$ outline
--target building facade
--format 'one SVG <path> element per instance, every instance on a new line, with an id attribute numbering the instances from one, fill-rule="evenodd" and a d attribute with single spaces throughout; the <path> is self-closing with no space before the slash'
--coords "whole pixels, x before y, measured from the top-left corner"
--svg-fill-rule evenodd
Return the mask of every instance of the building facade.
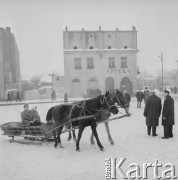
<path id="1" fill-rule="evenodd" d="M 19 50 L 14 36 L 12 32 L 11 34 L 11 30 L 10 27 L 5 28 L 7 29 L 1 28 L 0 29 L 0 99 L 5 99 L 5 91 L 9 89 L 19 88 L 20 69 L 19 56 Z"/>
<path id="2" fill-rule="evenodd" d="M 107 90 L 113 91 L 116 88 L 121 89 L 125 89 L 131 94 L 136 91 L 137 87 L 137 55 L 138 51 L 137 46 L 137 32 L 135 27 L 133 25 L 132 30 L 126 31 L 121 31 L 117 29 L 114 31 L 103 31 L 100 26 L 98 31 L 87 31 L 83 29 L 80 31 L 70 31 L 66 28 L 63 33 L 64 49 L 64 57 L 65 79 L 65 85 L 68 92 L 71 97 L 79 97 L 90 94 L 90 92 L 97 92 L 93 90 L 97 90 L 103 94 Z"/>

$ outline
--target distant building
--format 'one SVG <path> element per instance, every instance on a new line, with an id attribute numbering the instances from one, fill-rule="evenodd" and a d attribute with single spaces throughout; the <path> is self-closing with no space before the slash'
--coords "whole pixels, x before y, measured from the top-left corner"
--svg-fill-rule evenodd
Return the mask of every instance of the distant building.
<path id="1" fill-rule="evenodd" d="M 9 89 L 19 88 L 20 69 L 19 58 L 19 50 L 14 36 L 12 32 L 11 34 L 11 30 L 10 27 L 5 28 L 7 29 L 1 28 L 0 29 L 0 99 L 4 99 L 5 97 L 5 91 Z"/>
<path id="2" fill-rule="evenodd" d="M 101 30 L 101 26 L 98 31 L 87 31 L 83 29 L 80 31 L 69 31 L 66 26 L 66 30 L 63 32 L 64 50 L 64 57 L 65 79 L 65 85 L 71 97 L 77 97 L 81 96 L 86 95 L 95 89 L 100 90 L 102 94 L 107 90 L 114 90 L 115 88 L 122 89 L 126 89 L 131 95 L 137 88 L 137 55 L 138 51 L 137 46 L 137 32 L 135 27 L 133 25 L 132 30 L 123 31 L 119 30 L 117 27 L 115 31 L 107 31 Z"/>

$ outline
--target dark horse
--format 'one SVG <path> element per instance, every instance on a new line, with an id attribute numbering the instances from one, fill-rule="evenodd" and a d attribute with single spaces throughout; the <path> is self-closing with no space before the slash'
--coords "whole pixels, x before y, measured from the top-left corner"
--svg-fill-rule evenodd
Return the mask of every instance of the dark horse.
<path id="1" fill-rule="evenodd" d="M 59 142 L 61 148 L 62 147 L 63 147 L 61 143 L 60 135 L 64 125 L 66 125 L 70 128 L 77 126 L 79 127 L 78 136 L 76 143 L 76 150 L 78 151 L 80 150 L 79 145 L 80 140 L 84 129 L 87 126 L 91 126 L 92 131 L 96 139 L 98 145 L 101 151 L 105 150 L 99 140 L 96 128 L 97 118 L 100 109 L 107 110 L 107 112 L 111 112 L 114 114 L 118 114 L 118 110 L 115 104 L 108 91 L 106 94 L 98 96 L 98 97 L 83 101 L 81 101 L 76 104 L 64 104 L 53 107 L 52 113 L 49 110 L 46 117 L 47 122 L 51 121 L 51 119 L 52 119 L 54 123 L 54 127 L 53 134 L 55 139 L 55 143 L 54 146 L 57 147 L 57 142 Z M 94 115 L 94 117 L 92 117 L 85 119 L 75 121 L 71 121 L 71 119 L 76 118 L 82 116 L 86 116 L 89 115 Z M 52 114 L 52 118 L 50 115 Z M 56 134 L 57 132 L 57 136 L 56 138 Z"/>
<path id="2" fill-rule="evenodd" d="M 114 102 L 118 104 L 118 106 L 124 109 L 127 114 L 127 112 L 128 104 L 125 99 L 122 93 L 122 92 L 117 89 L 115 90 L 117 91 L 110 93 L 110 95 Z M 112 138 L 110 133 L 109 122 L 107 122 L 103 123 L 105 124 L 106 131 L 108 135 L 108 139 L 112 146 L 114 143 L 114 142 Z M 102 113 L 100 113 L 99 117 L 98 115 L 99 122 L 101 118 L 103 121 L 109 119 L 109 118 L 111 115 L 111 113 L 106 113 L 108 114 Z M 92 132 L 90 139 L 92 145 L 93 143 L 94 145 L 94 137 Z M 75 133 L 73 131 L 73 138 L 75 137 Z M 69 133 L 69 137 L 71 136 Z"/>
<path id="3" fill-rule="evenodd" d="M 118 106 L 124 109 L 125 109 L 126 114 L 127 112 L 128 105 L 127 103 L 122 93 L 122 92 L 117 89 L 114 92 L 110 93 L 110 96 L 114 102 L 118 104 Z M 100 112 L 97 117 L 97 121 L 101 121 L 108 120 L 111 115 L 111 113 L 105 113 L 105 111 L 100 111 Z M 111 136 L 109 125 L 109 122 L 105 122 L 104 124 L 105 124 L 106 131 L 108 135 L 108 139 L 112 146 L 114 143 L 114 142 Z M 94 134 L 92 133 L 90 138 L 91 144 L 94 144 Z M 75 134 L 75 130 L 72 130 L 73 136 L 74 141 L 76 138 Z M 71 133 L 69 130 L 69 135 L 68 140 L 71 140 L 72 136 L 71 137 Z"/>

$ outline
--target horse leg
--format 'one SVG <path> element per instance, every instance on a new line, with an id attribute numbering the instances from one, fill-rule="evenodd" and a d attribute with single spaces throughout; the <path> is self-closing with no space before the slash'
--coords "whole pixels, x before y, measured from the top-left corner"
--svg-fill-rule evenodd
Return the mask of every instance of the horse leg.
<path id="1" fill-rule="evenodd" d="M 83 131 L 85 127 L 83 126 L 79 126 L 78 138 L 76 142 L 76 151 L 80 151 L 79 144 Z"/>
<path id="2" fill-rule="evenodd" d="M 101 143 L 98 136 L 96 128 L 96 123 L 95 123 L 91 125 L 91 128 L 94 135 L 96 139 L 98 145 L 101 151 L 104 151 L 104 148 Z"/>
<path id="3" fill-rule="evenodd" d="M 57 148 L 57 143 L 56 130 L 53 130 L 54 141 L 55 141 L 54 147 Z"/>
<path id="4" fill-rule="evenodd" d="M 90 139 L 92 145 L 95 144 L 94 139 L 94 135 L 92 130 L 92 133 Z M 97 128 L 97 125 L 96 126 Z"/>
<path id="5" fill-rule="evenodd" d="M 71 132 L 70 130 L 69 132 L 68 141 L 70 141 L 72 137 Z"/>
<path id="6" fill-rule="evenodd" d="M 61 128 L 60 126 L 57 132 L 57 137 L 60 148 L 64 148 L 61 142 L 61 138 L 60 137 L 63 127 L 62 125 Z"/>
<path id="7" fill-rule="evenodd" d="M 111 136 L 109 127 L 109 123 L 107 122 L 103 123 L 105 124 L 106 131 L 108 135 L 108 139 L 112 146 L 113 144 L 114 146 L 114 142 Z"/>
<path id="8" fill-rule="evenodd" d="M 94 139 L 94 135 L 92 131 L 92 133 L 90 139 L 92 145 L 95 144 Z"/>
<path id="9" fill-rule="evenodd" d="M 75 130 L 72 130 L 73 135 L 73 139 L 76 143 L 77 140 L 75 132 Z"/>

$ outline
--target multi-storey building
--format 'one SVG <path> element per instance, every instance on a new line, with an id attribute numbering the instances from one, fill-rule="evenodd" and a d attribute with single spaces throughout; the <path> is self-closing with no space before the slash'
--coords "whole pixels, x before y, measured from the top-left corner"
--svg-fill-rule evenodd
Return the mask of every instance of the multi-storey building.
<path id="1" fill-rule="evenodd" d="M 65 85 L 71 97 L 74 97 L 86 95 L 90 90 L 97 89 L 103 93 L 107 90 L 112 90 L 116 88 L 121 89 L 125 89 L 131 94 L 136 91 L 137 81 L 137 55 L 138 51 L 137 46 L 137 32 L 135 27 L 133 25 L 132 30 L 124 31 L 117 29 L 114 31 L 103 31 L 100 26 L 98 31 L 87 31 L 83 29 L 80 31 L 70 31 L 66 28 L 63 33 L 64 49 L 64 57 L 65 79 Z"/>
<path id="2" fill-rule="evenodd" d="M 7 29 L 1 28 L 0 29 L 0 99 L 4 99 L 5 97 L 5 91 L 9 89 L 18 88 L 19 86 L 20 71 L 19 56 L 19 52 L 17 44 L 14 36 L 12 32 L 11 34 L 11 30 L 10 27 L 5 28 Z"/>

